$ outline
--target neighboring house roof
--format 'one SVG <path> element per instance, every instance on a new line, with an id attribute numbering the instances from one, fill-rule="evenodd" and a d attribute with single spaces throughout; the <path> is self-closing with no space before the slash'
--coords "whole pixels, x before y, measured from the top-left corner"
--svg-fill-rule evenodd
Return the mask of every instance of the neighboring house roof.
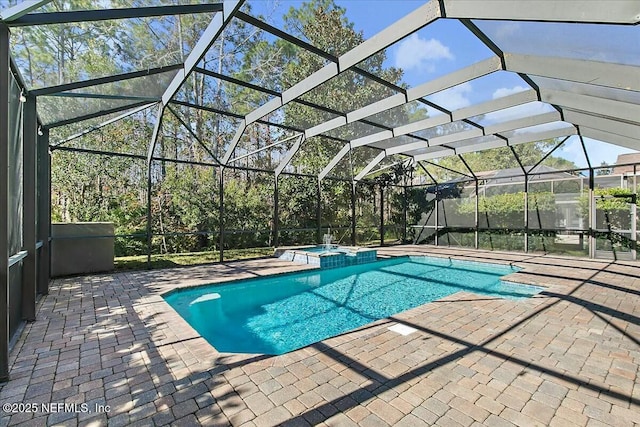
<path id="1" fill-rule="evenodd" d="M 629 153 L 627 154 L 622 154 L 617 157 L 616 163 L 623 166 L 614 166 L 612 170 L 612 174 L 617 174 L 634 173 L 634 166 L 630 164 L 635 163 L 640 164 L 640 153 Z M 640 167 L 637 167 L 637 171 L 640 171 Z"/>
<path id="2" fill-rule="evenodd" d="M 524 175 L 520 167 L 499 170 L 485 171 L 476 173 L 477 179 L 487 181 L 487 185 L 516 184 L 524 184 Z M 530 182 L 537 181 L 559 180 L 569 178 L 577 178 L 574 173 L 560 171 L 555 168 L 543 165 L 538 165 L 529 175 Z M 458 178 L 430 186 L 426 190 L 427 193 L 436 193 L 436 191 L 442 194 L 446 197 L 458 197 L 460 190 L 460 183 L 466 186 L 470 185 L 471 181 L 467 178 Z M 528 171 L 532 166 L 524 166 Z"/>
<path id="3" fill-rule="evenodd" d="M 481 181 L 488 181 L 489 184 L 502 184 L 515 183 L 524 184 L 524 175 L 520 167 L 506 169 L 485 171 L 475 173 L 476 177 Z M 529 182 L 540 181 L 557 180 L 571 178 L 585 177 L 586 175 L 579 172 L 570 172 L 562 171 L 552 167 L 544 165 L 539 165 L 529 173 Z M 455 184 L 463 182 L 467 185 L 474 180 L 469 177 L 460 177 L 448 181 L 440 182 L 438 186 L 433 185 L 429 187 L 428 192 L 434 192 L 437 187 L 441 192 L 444 187 L 448 188 Z M 414 180 L 414 185 L 424 184 L 425 177 L 419 174 Z M 525 166 L 525 170 L 530 170 L 532 166 Z"/>
<path id="4" fill-rule="evenodd" d="M 518 167 L 519 168 L 513 168 L 476 173 L 479 179 L 490 180 L 494 184 L 503 184 L 512 182 L 516 182 L 520 183 L 524 182 L 522 169 Z M 539 165 L 529 174 L 530 180 L 541 180 L 560 179 L 572 177 L 577 175 L 567 172 L 559 171 L 558 169 L 544 165 Z M 529 170 L 532 166 L 525 166 L 525 169 Z"/>

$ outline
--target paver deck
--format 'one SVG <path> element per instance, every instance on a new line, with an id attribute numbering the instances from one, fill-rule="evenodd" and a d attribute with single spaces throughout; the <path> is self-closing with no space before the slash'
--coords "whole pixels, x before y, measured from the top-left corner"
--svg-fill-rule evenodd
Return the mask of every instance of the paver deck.
<path id="1" fill-rule="evenodd" d="M 174 425 L 266 426 L 270 425 L 453 426 L 545 426 L 590 425 L 632 426 L 640 424 L 640 264 L 420 246 L 380 248 L 380 255 L 426 254 L 496 262 L 510 262 L 525 268 L 509 279 L 547 287 L 535 298 L 513 301 L 462 292 L 379 321 L 354 331 L 281 356 L 219 354 L 163 301 L 160 294 L 176 287 L 310 268 L 302 265 L 267 259 L 179 269 L 94 275 L 53 280 L 49 294 L 39 302 L 37 320 L 27 325 L 11 354 L 11 380 L 0 387 L 0 425 Z M 406 337 L 387 329 L 398 322 L 418 330 Z M 10 413 L 6 410 L 31 408 L 31 412 Z M 40 403 L 63 404 L 43 408 Z"/>

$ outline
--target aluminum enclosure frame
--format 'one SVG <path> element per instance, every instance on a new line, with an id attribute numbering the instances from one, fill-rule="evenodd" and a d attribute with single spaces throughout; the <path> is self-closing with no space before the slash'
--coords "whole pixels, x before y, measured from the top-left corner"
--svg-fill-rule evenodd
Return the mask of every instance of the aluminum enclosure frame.
<path id="1" fill-rule="evenodd" d="M 73 151 L 94 155 L 114 155 L 146 160 L 149 198 L 151 194 L 151 169 L 153 162 L 193 163 L 219 170 L 221 191 L 225 171 L 237 168 L 232 162 L 238 155 L 235 150 L 250 125 L 257 124 L 281 128 L 295 133 L 295 141 L 271 172 L 275 176 L 274 241 L 278 242 L 278 176 L 295 174 L 289 169 L 302 149 L 317 137 L 340 142 L 342 146 L 315 177 L 318 182 L 318 228 L 321 220 L 320 198 L 321 182 L 326 179 L 342 179 L 331 176 L 332 171 L 348 154 L 352 177 L 343 179 L 351 184 L 351 240 L 356 240 L 355 203 L 357 185 L 387 168 L 378 166 L 390 156 L 398 156 L 424 170 L 434 184 L 439 185 L 424 166 L 446 156 L 459 156 L 467 170 L 459 173 L 478 183 L 480 177 L 465 161 L 464 154 L 503 146 L 507 147 L 552 138 L 562 138 L 549 155 L 571 135 L 578 136 L 588 164 L 590 201 L 593 197 L 595 167 L 582 139 L 586 137 L 640 151 L 640 104 L 635 101 L 640 90 L 640 66 L 578 58 L 542 56 L 502 50 L 498 43 L 479 29 L 474 22 L 486 20 L 550 22 L 574 25 L 616 25 L 640 29 L 640 3 L 634 0 L 562 2 L 524 1 L 429 0 L 408 15 L 344 54 L 335 56 L 241 11 L 242 1 L 226 1 L 222 3 L 45 13 L 35 12 L 50 0 L 28 1 L 0 11 L 0 81 L 8 82 L 13 65 L 10 56 L 9 29 L 14 27 L 199 13 L 216 13 L 213 19 L 184 63 L 31 90 L 21 81 L 26 101 L 24 113 L 24 246 L 18 254 L 9 253 L 8 241 L 8 119 L 8 84 L 0 85 L 0 212 L 0 314 L 0 381 L 8 379 L 8 300 L 10 263 L 22 263 L 24 280 L 22 312 L 26 320 L 33 320 L 36 295 L 48 293 L 51 183 L 50 150 Z M 289 88 L 280 92 L 200 67 L 200 61 L 232 19 L 244 21 L 329 61 L 327 65 Z M 406 37 L 442 19 L 458 20 L 494 53 L 493 57 L 413 87 L 403 88 L 370 73 L 360 66 L 362 62 Z M 130 100 L 129 104 L 80 115 L 44 125 L 37 115 L 38 97 L 57 95 L 89 98 L 96 95 L 65 92 L 176 71 L 158 99 L 136 99 L 136 93 L 109 95 L 115 99 Z M 64 144 L 152 106 L 156 108 L 157 116 L 146 156 L 108 151 L 71 148 Z M 175 97 L 191 73 L 199 73 L 271 95 L 273 99 L 248 112 L 225 111 L 206 105 L 191 105 Z M 517 73 L 530 87 L 526 91 L 452 111 L 425 99 L 436 93 L 496 72 Z M 393 94 L 345 113 L 301 98 L 326 82 L 351 71 L 391 90 Z M 217 159 L 200 136 L 172 110 L 172 106 L 194 107 L 242 120 L 221 159 Z M 163 158 L 153 153 L 166 109 L 176 116 L 186 130 L 214 159 L 215 163 Z M 264 117 L 290 103 L 296 103 L 337 116 L 320 124 L 301 128 Z M 388 126 L 375 120 L 375 115 L 418 101 L 442 113 L 422 120 Z M 552 107 L 553 111 L 481 125 L 473 120 L 476 116 L 523 105 L 536 101 Z M 123 113 L 59 141 L 49 141 L 49 130 L 116 113 Z M 336 137 L 330 133 L 352 124 L 364 124 L 376 130 L 365 135 L 351 138 Z M 376 149 L 375 156 L 364 164 L 353 165 L 353 151 L 365 148 Z M 224 261 L 224 194 L 220 192 L 220 260 Z M 148 263 L 152 252 L 151 199 L 147 203 L 147 225 Z M 533 166 L 520 164 L 527 191 L 528 179 L 547 156 Z M 450 133 L 445 126 L 455 122 L 464 123 L 469 129 Z M 559 123 L 559 128 L 517 133 L 524 129 Z M 425 138 L 417 135 L 426 131 L 442 131 L 436 136 Z M 525 250 L 528 244 L 528 219 L 524 216 Z M 478 209 L 476 205 L 476 248 L 478 244 Z M 384 223 L 382 219 L 380 241 L 384 243 Z M 591 247 L 595 249 L 595 237 L 590 235 Z M 408 137 L 409 142 L 400 142 L 399 137 Z M 410 185 L 403 181 L 405 194 Z M 561 91 L 554 84 L 569 88 Z"/>

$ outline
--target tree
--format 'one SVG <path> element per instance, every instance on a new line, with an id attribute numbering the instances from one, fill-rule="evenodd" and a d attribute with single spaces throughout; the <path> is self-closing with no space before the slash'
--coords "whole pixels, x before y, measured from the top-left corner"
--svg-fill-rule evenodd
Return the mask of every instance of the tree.
<path id="1" fill-rule="evenodd" d="M 355 29 L 353 24 L 347 19 L 345 9 L 338 6 L 331 0 L 315 0 L 305 3 L 298 9 L 291 8 L 285 19 L 285 27 L 294 34 L 333 56 L 338 57 L 364 41 L 364 33 Z M 344 113 L 349 112 L 396 93 L 391 89 L 361 75 L 353 71 L 346 71 L 307 93 L 303 98 L 308 101 Z M 326 164 L 343 146 L 344 142 L 323 138 L 317 138 L 306 142 L 299 156 L 295 157 L 292 163 L 301 172 L 318 173 Z M 294 57 L 291 50 L 282 49 L 284 66 L 281 77 L 283 89 L 290 87 L 326 64 L 326 59 L 306 50 L 296 49 Z M 292 102 L 284 112 L 284 123 L 304 128 L 312 126 L 335 117 L 333 113 Z M 383 64 L 386 58 L 386 53 L 382 52 L 362 62 L 358 67 L 394 83 L 399 83 L 402 76 L 402 71 L 392 67 L 386 68 Z M 348 140 L 357 138 L 364 132 L 370 133 L 374 131 L 361 124 L 353 124 L 329 132 L 332 136 Z M 353 150 L 353 164 L 366 164 L 363 150 Z"/>
<path id="2" fill-rule="evenodd" d="M 21 69 L 25 70 L 24 77 L 29 87 L 42 87 L 61 84 L 92 77 L 108 75 L 118 70 L 118 63 L 111 60 L 111 49 L 122 27 L 122 21 L 101 21 L 99 22 L 83 22 L 70 25 L 55 25 L 12 28 L 12 36 L 13 54 Z M 62 0 L 55 0 L 39 8 L 44 12 L 55 12 L 69 10 L 70 6 Z M 73 9 L 91 9 L 96 6 L 91 0 L 74 0 Z"/>
<path id="3" fill-rule="evenodd" d="M 212 18 L 209 14 L 175 16 L 17 29 L 13 32 L 18 41 L 15 53 L 32 87 L 47 86 L 122 72 L 183 62 Z M 118 233 L 142 232 L 146 226 L 146 165 L 144 161 L 56 152 L 54 164 L 54 215 L 64 221 L 114 220 Z M 152 165 L 152 208 L 154 233 L 175 232 L 182 235 L 154 241 L 154 250 L 169 251 L 195 250 L 213 247 L 217 241 L 203 233 L 220 227 L 218 215 L 219 179 L 217 168 L 155 161 Z M 283 40 L 275 40 L 243 21 L 234 19 L 198 65 L 281 93 L 324 66 L 328 59 Z M 197 108 L 170 105 L 180 120 L 166 112 L 155 156 L 212 164 L 226 152 L 240 120 Z M 393 95 L 398 92 L 350 69 L 306 94 L 303 103 L 294 101 L 267 116 L 268 120 L 303 129 Z M 245 230 L 228 238 L 226 244 L 263 245 L 267 241 L 261 233 L 250 235 L 248 229 L 268 229 L 272 214 L 273 174 L 225 169 L 224 180 L 227 229 Z M 314 0 L 288 12 L 284 25 L 295 35 L 337 58 L 365 40 L 334 0 Z M 186 80 L 176 96 L 182 101 L 245 114 L 264 104 L 273 95 L 195 72 Z M 155 118 L 147 111 L 71 142 L 68 146 L 146 155 Z M 358 123 L 330 131 L 331 137 L 317 137 L 306 142 L 291 164 L 299 172 L 317 173 L 346 141 L 381 130 L 377 127 Z M 310 228 L 316 219 L 317 182 L 313 179 L 290 179 L 283 176 L 279 190 L 288 196 L 280 199 L 281 222 L 293 228 Z M 321 196 L 327 207 L 323 212 L 323 223 L 347 226 L 350 215 L 351 183 L 324 182 Z M 134 89 L 141 95 L 156 93 L 172 77 L 169 73 L 85 89 L 101 95 L 128 92 Z M 234 156 L 260 149 L 292 133 L 277 127 L 256 123 L 248 127 Z M 69 98 L 52 97 L 53 101 L 42 98 L 41 111 L 71 116 L 104 108 L 109 101 L 88 99 L 75 110 Z M 293 141 L 247 157 L 234 164 L 256 168 L 273 169 Z M 384 67 L 384 51 L 356 65 L 362 70 L 400 85 L 402 70 Z M 426 117 L 425 110 L 408 105 L 368 118 L 375 123 L 401 123 Z M 343 177 L 349 178 L 377 154 L 376 148 L 367 147 L 356 150 L 336 168 Z M 43 10 L 88 9 L 99 7 L 87 0 L 68 2 L 54 0 Z M 53 142 L 85 127 L 84 123 L 55 130 Z M 133 5 L 123 0 L 113 0 L 112 5 Z M 304 102 L 324 106 L 315 109 Z M 141 250 L 140 245 L 122 250 Z M 374 185 L 384 185 L 380 176 Z M 199 237 L 185 236 L 193 231 Z"/>
<path id="4" fill-rule="evenodd" d="M 520 169 L 520 165 L 516 159 L 510 147 L 500 147 L 498 148 L 463 154 L 462 156 L 473 172 L 492 171 L 515 168 Z M 554 139 L 540 141 L 517 145 L 513 146 L 513 150 L 524 167 L 529 167 L 533 166 L 540 161 L 551 148 L 557 145 L 558 141 Z M 464 173 L 468 173 L 466 166 L 458 156 L 452 156 L 437 160 L 439 165 Z M 556 157 L 552 155 L 547 158 L 544 163 L 549 166 L 560 170 L 578 168 L 574 163 L 560 157 Z M 449 179 L 441 169 L 434 168 L 430 170 L 436 178 L 442 178 Z"/>
<path id="5" fill-rule="evenodd" d="M 600 165 L 600 168 L 595 171 L 595 175 L 601 176 L 610 175 L 612 172 L 612 168 L 610 168 L 608 163 L 604 161 L 602 161 Z"/>
<path id="6" fill-rule="evenodd" d="M 70 222 L 85 221 L 106 221 L 113 222 L 117 234 L 129 234 L 144 233 L 146 225 L 146 166 L 143 160 L 112 156 L 100 156 L 83 153 L 64 152 L 55 150 L 52 159 L 52 220 Z M 87 135 L 72 142 L 75 146 L 123 152 L 135 152 L 141 150 L 138 145 L 146 145 L 151 131 L 146 121 L 146 115 L 140 113 L 139 117 L 126 119 L 117 124 Z M 132 238 L 130 239 L 116 239 L 116 255 L 132 255 L 144 250 L 144 238 Z"/>
<path id="7" fill-rule="evenodd" d="M 524 214 L 524 206 L 525 194 L 522 192 L 507 193 L 490 196 L 480 196 L 478 203 L 478 214 L 485 219 L 485 226 L 490 228 L 501 229 L 517 227 L 523 222 Z M 530 199 L 529 209 L 537 211 L 540 215 L 555 215 L 556 210 L 555 195 L 549 192 L 538 192 L 529 195 Z M 475 213 L 475 198 L 469 198 L 462 201 L 458 207 L 458 213 L 465 214 L 471 214 Z"/>

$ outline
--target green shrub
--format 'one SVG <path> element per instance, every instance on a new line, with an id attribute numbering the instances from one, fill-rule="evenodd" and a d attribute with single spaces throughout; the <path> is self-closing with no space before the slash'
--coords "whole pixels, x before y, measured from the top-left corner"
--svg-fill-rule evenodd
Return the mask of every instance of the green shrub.
<path id="1" fill-rule="evenodd" d="M 525 195 L 524 191 L 523 192 L 507 193 L 490 196 L 480 196 L 478 203 L 478 214 L 487 218 L 487 226 L 499 229 L 507 229 L 519 224 L 523 224 L 525 204 L 524 205 Z M 541 192 L 539 193 L 529 193 L 529 209 L 534 208 L 541 213 L 548 215 L 555 214 L 556 209 L 555 200 L 555 194 L 548 192 Z M 475 212 L 476 206 L 474 198 L 467 198 L 458 205 L 458 214 L 471 214 Z"/>

